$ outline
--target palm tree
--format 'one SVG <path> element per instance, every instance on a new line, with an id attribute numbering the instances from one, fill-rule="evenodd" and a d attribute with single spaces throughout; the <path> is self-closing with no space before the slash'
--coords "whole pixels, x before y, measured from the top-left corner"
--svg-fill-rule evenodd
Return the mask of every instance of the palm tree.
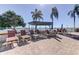
<path id="1" fill-rule="evenodd" d="M 54 17 L 58 19 L 58 11 L 56 7 L 54 7 L 53 6 L 52 11 L 50 15 L 51 20 L 52 18 L 52 28 L 50 29 L 53 29 L 53 25 L 54 21 L 53 19 Z"/>
<path id="2" fill-rule="evenodd" d="M 43 15 L 41 10 L 35 9 L 36 10 L 31 12 L 33 20 L 34 21 L 38 21 L 39 19 L 39 22 L 41 18 L 43 20 L 42 14 Z M 35 25 L 35 29 L 37 29 L 37 25 Z"/>
<path id="3" fill-rule="evenodd" d="M 74 32 L 75 30 L 75 24 L 76 14 L 79 18 L 79 5 L 75 5 L 73 10 L 71 10 L 68 12 L 68 16 L 69 14 L 74 20 Z"/>
<path id="4" fill-rule="evenodd" d="M 43 14 L 41 13 L 43 12 L 37 9 L 34 9 L 36 10 L 31 12 L 33 20 L 34 21 L 39 21 L 37 20 L 41 21 L 39 20 L 44 18 L 42 16 Z"/>

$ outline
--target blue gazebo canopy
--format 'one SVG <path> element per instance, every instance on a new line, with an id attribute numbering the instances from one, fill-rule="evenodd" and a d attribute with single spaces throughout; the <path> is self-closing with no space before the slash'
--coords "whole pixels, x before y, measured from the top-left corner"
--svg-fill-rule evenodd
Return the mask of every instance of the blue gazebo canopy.
<path id="1" fill-rule="evenodd" d="M 52 25 L 52 22 L 47 22 L 37 21 L 33 21 L 28 23 L 31 25 L 40 25 L 38 26 L 42 25 L 46 25 L 44 26 L 48 25 L 48 26 Z"/>

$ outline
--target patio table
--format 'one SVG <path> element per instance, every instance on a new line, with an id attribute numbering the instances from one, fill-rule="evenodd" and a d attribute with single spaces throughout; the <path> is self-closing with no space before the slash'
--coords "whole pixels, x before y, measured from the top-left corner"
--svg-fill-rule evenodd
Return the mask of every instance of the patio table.
<path id="1" fill-rule="evenodd" d="M 34 39 L 37 40 L 38 40 L 39 34 L 33 34 Z"/>

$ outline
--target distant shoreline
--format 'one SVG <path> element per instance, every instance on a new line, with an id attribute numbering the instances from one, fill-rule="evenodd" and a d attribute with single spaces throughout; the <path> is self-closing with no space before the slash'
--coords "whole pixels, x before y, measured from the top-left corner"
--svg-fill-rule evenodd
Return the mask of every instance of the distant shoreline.
<path id="1" fill-rule="evenodd" d="M 0 30 L 0 35 L 4 35 L 8 34 L 8 30 L 12 30 L 10 29 L 3 29 L 5 30 Z M 16 28 L 17 32 L 18 32 L 23 29 L 25 29 L 27 31 L 31 29 L 27 28 Z M 67 28 L 66 27 L 67 31 L 72 32 L 73 32 L 73 28 Z M 48 30 L 46 29 L 50 30 L 47 28 L 48 29 L 44 28 L 41 28 L 38 30 Z M 34 28 L 30 28 L 33 29 L 34 31 Z M 56 28 L 55 28 L 53 29 L 58 29 Z M 60 29 L 60 28 L 59 27 L 59 29 Z"/>

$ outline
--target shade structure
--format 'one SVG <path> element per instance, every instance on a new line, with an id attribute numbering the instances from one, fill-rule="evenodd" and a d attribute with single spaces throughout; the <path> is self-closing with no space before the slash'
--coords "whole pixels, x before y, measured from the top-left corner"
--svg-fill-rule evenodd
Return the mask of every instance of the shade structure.
<path id="1" fill-rule="evenodd" d="M 37 21 L 33 21 L 28 23 L 31 25 L 35 25 L 44 26 L 48 26 L 52 25 L 52 22 L 45 22 Z"/>

